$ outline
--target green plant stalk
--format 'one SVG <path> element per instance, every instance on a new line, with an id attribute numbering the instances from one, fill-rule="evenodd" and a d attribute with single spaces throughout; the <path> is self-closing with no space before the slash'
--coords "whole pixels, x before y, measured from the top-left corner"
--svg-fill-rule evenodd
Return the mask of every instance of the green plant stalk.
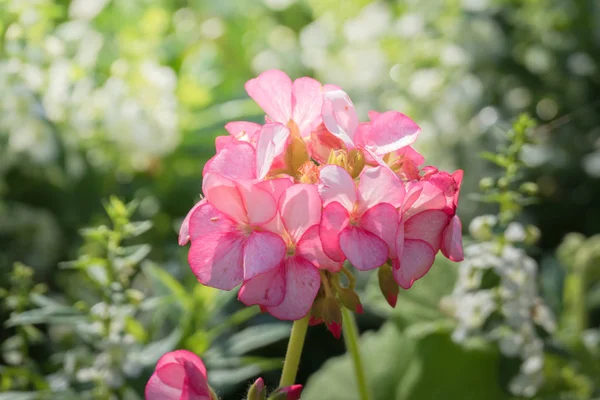
<path id="1" fill-rule="evenodd" d="M 279 387 L 284 387 L 294 385 L 300 361 L 305 338 L 309 324 L 310 314 L 301 319 L 294 321 L 292 328 L 285 359 Z"/>
<path id="2" fill-rule="evenodd" d="M 352 358 L 357 383 L 360 397 L 361 400 L 369 400 L 370 397 L 368 388 L 361 356 L 360 353 L 358 343 L 358 331 L 354 314 L 344 307 L 342 307 L 343 325 L 343 334 L 346 346 Z"/>

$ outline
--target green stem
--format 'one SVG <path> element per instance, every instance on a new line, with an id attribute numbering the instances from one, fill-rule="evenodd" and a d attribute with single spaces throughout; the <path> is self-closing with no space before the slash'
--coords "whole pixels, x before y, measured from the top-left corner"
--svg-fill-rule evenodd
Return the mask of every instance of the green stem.
<path id="1" fill-rule="evenodd" d="M 297 372 L 308 327 L 310 315 L 308 315 L 302 319 L 294 321 L 292 328 L 287 350 L 280 382 L 280 387 L 292 386 L 295 382 Z"/>
<path id="2" fill-rule="evenodd" d="M 352 358 L 359 392 L 361 400 L 369 400 L 370 398 L 363 365 L 358 345 L 358 331 L 354 314 L 344 307 L 342 307 L 343 325 L 343 334 L 346 346 Z"/>

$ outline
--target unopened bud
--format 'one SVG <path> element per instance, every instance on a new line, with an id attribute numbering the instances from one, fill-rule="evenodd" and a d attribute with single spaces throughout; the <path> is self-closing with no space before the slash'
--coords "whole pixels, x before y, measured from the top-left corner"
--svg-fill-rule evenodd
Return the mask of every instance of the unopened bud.
<path id="1" fill-rule="evenodd" d="M 342 319 L 341 309 L 337 301 L 334 297 L 322 297 L 316 300 L 313 306 L 312 315 L 315 319 L 319 319 L 323 321 L 332 334 L 339 339 L 341 335 Z"/>
<path id="2" fill-rule="evenodd" d="M 537 195 L 538 191 L 538 186 L 536 183 L 532 182 L 526 182 L 521 185 L 519 189 L 521 192 L 531 196 L 533 196 Z"/>
<path id="3" fill-rule="evenodd" d="M 349 152 L 348 157 L 348 171 L 353 178 L 357 178 L 360 174 L 364 168 L 365 164 L 365 160 L 363 155 L 358 149 L 354 149 Z"/>
<path id="4" fill-rule="evenodd" d="M 378 273 L 379 283 L 380 289 L 386 300 L 393 308 L 396 306 L 399 289 L 398 285 L 395 280 L 393 274 L 392 267 L 387 263 L 378 268 Z"/>
<path id="5" fill-rule="evenodd" d="M 359 297 L 353 289 L 347 288 L 339 288 L 337 291 L 339 299 L 343 306 L 352 311 L 361 314 L 363 313 L 363 308 L 361 303 Z"/>
<path id="6" fill-rule="evenodd" d="M 297 384 L 278 389 L 268 400 L 299 400 L 302 390 L 302 385 Z"/>
<path id="7" fill-rule="evenodd" d="M 305 142 L 300 135 L 297 125 L 294 121 L 290 120 L 288 127 L 290 130 L 290 141 L 285 154 L 285 163 L 291 175 L 295 176 L 305 162 L 309 161 L 308 153 Z"/>
<path id="8" fill-rule="evenodd" d="M 502 177 L 498 179 L 498 186 L 500 189 L 504 189 L 508 188 L 509 184 L 509 182 L 508 178 L 504 177 Z"/>
<path id="9" fill-rule="evenodd" d="M 247 400 L 265 400 L 266 398 L 266 390 L 265 386 L 264 381 L 260 376 L 249 389 L 248 392 L 247 396 Z"/>

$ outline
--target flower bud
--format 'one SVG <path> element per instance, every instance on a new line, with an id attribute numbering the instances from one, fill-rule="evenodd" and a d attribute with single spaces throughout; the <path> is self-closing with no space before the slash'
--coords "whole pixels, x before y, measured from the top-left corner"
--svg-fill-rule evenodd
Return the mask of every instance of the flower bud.
<path id="1" fill-rule="evenodd" d="M 531 246 L 536 244 L 539 240 L 541 236 L 541 232 L 539 228 L 534 225 L 529 224 L 525 228 L 526 235 L 525 240 L 525 244 Z"/>
<path id="2" fill-rule="evenodd" d="M 285 154 L 285 164 L 290 175 L 296 176 L 303 164 L 309 161 L 308 153 L 305 142 L 300 135 L 297 125 L 292 121 L 288 122 L 288 127 L 290 130 L 290 141 Z"/>
<path id="3" fill-rule="evenodd" d="M 343 306 L 352 311 L 361 314 L 363 313 L 363 308 L 361 303 L 359 297 L 353 289 L 347 288 L 338 288 L 337 291 L 339 299 Z"/>
<path id="4" fill-rule="evenodd" d="M 266 396 L 266 390 L 265 386 L 264 381 L 260 376 L 249 389 L 248 392 L 247 396 L 247 400 L 265 400 Z"/>
<path id="5" fill-rule="evenodd" d="M 392 268 L 387 262 L 386 264 L 382 265 L 378 270 L 379 285 L 382 293 L 387 301 L 392 307 L 396 306 L 397 299 L 399 291 L 399 287 L 394 278 Z"/>
<path id="6" fill-rule="evenodd" d="M 339 339 L 341 335 L 342 323 L 342 318 L 341 309 L 336 299 L 333 297 L 326 296 L 328 297 L 322 297 L 316 300 L 313 306 L 312 313 L 312 317 L 322 320 L 333 335 Z"/>
<path id="7" fill-rule="evenodd" d="M 479 185 L 480 189 L 485 192 L 493 188 L 495 183 L 493 178 L 489 177 L 485 177 L 480 180 Z"/>
<path id="8" fill-rule="evenodd" d="M 268 400 L 299 400 L 302 390 L 302 385 L 298 384 L 278 389 Z"/>
<path id="9" fill-rule="evenodd" d="M 357 178 L 360 174 L 364 168 L 365 164 L 365 160 L 361 152 L 356 149 L 352 149 L 348 154 L 348 164 L 347 168 L 352 178 Z"/>

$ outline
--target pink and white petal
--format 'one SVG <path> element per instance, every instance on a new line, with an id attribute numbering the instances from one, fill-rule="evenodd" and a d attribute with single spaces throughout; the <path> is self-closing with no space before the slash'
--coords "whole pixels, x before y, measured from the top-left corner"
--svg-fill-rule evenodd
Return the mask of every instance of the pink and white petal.
<path id="1" fill-rule="evenodd" d="M 234 137 L 230 136 L 217 136 L 215 139 L 216 154 L 220 152 L 224 149 L 235 144 L 235 143 L 239 140 Z"/>
<path id="2" fill-rule="evenodd" d="M 443 234 L 441 246 L 442 253 L 449 259 L 455 262 L 459 262 L 464 260 L 462 241 L 462 224 L 460 218 L 456 215 L 451 218 L 451 219 Z"/>
<path id="3" fill-rule="evenodd" d="M 201 240 L 192 241 L 192 244 L 188 253 L 188 261 L 193 272 L 196 276 L 199 282 L 205 285 L 219 289 L 226 290 L 231 290 L 241 283 L 243 279 L 243 246 L 244 238 L 241 234 L 231 233 L 224 234 L 215 234 L 203 236 Z"/>
<path id="4" fill-rule="evenodd" d="M 314 225 L 318 225 L 321 219 L 322 202 L 317 189 L 315 185 L 309 184 L 296 184 L 287 189 L 282 195 L 279 200 L 279 210 L 285 227 L 294 241 L 298 241 L 307 229 Z"/>
<path id="5" fill-rule="evenodd" d="M 206 204 L 206 200 L 201 200 L 193 206 L 191 210 L 187 214 L 182 223 L 180 227 L 178 238 L 178 242 L 180 246 L 184 246 L 188 243 L 190 239 L 189 230 L 189 223 L 191 216 L 197 208 L 201 206 L 202 204 Z"/>
<path id="6" fill-rule="evenodd" d="M 194 367 L 200 371 L 202 376 L 206 377 L 207 375 L 206 368 L 201 359 L 195 354 L 187 350 L 176 350 L 164 354 L 157 362 L 156 369 L 160 368 L 165 365 L 171 363 L 178 363 L 182 365 L 186 363 L 191 363 Z"/>
<path id="7" fill-rule="evenodd" d="M 370 120 L 371 121 L 375 120 L 375 119 L 381 115 L 381 113 L 373 110 L 371 110 L 367 113 Z"/>
<path id="8" fill-rule="evenodd" d="M 321 123 L 321 113 L 323 102 L 323 89 L 321 83 L 311 78 L 304 77 L 294 80 L 292 90 L 292 118 L 296 123 L 299 129 L 301 136 L 305 138 L 310 136 L 311 128 Z"/>
<path id="9" fill-rule="evenodd" d="M 389 252 L 388 256 L 391 258 L 396 258 L 396 248 L 395 244 L 397 229 L 398 229 L 399 213 L 395 207 L 387 203 L 382 203 L 370 208 L 367 212 L 362 215 L 360 219 L 359 225 L 366 230 L 374 234 L 383 240 L 387 245 Z"/>
<path id="10" fill-rule="evenodd" d="M 277 204 L 271 194 L 265 190 L 262 189 L 252 182 L 244 181 L 237 181 L 236 186 L 240 194 L 243 201 L 244 207 L 247 213 L 247 220 L 252 225 L 259 225 L 267 223 L 274 218 L 277 213 Z"/>
<path id="11" fill-rule="evenodd" d="M 364 271 L 370 270 L 378 267 L 384 264 L 388 258 L 388 247 L 385 242 L 376 235 L 360 227 L 352 226 L 347 226 L 340 234 L 339 238 L 340 248 L 353 266 L 359 270 Z"/>
<path id="12" fill-rule="evenodd" d="M 421 130 L 419 126 L 411 119 L 404 114 L 394 111 L 388 111 L 377 116 L 372 122 L 372 126 L 368 136 L 362 138 L 364 145 L 373 149 L 377 154 L 382 155 L 392 152 L 409 145 L 415 142 Z"/>
<path id="13" fill-rule="evenodd" d="M 283 194 L 285 190 L 292 186 L 294 183 L 293 178 L 289 177 L 282 178 L 270 179 L 264 181 L 256 182 L 256 186 L 268 192 L 272 195 L 276 202 L 279 202 L 279 197 Z"/>
<path id="14" fill-rule="evenodd" d="M 246 179 L 248 180 L 256 178 L 256 153 L 254 147 L 246 142 L 238 141 L 223 148 L 205 164 L 203 171 L 203 177 L 210 173 L 215 173 L 227 178 L 234 179 Z"/>
<path id="15" fill-rule="evenodd" d="M 306 316 L 310 310 L 319 289 L 321 283 L 319 270 L 315 266 L 305 259 L 296 256 L 286 259 L 284 263 L 285 277 L 285 295 L 282 303 L 274 307 L 267 307 L 268 312 L 275 317 L 282 320 L 297 320 Z"/>
<path id="16" fill-rule="evenodd" d="M 348 212 L 344 206 L 337 202 L 332 202 L 323 209 L 321 221 L 319 227 L 319 234 L 324 253 L 333 260 L 339 262 L 343 262 L 346 258 L 340 246 L 339 238 L 341 231 L 347 227 L 349 222 L 349 216 Z"/>
<path id="17" fill-rule="evenodd" d="M 157 373 L 158 372 L 154 372 L 147 383 L 145 389 L 145 400 L 179 400 L 183 389 L 179 388 L 172 387 L 162 382 Z"/>
<path id="18" fill-rule="evenodd" d="M 421 182 L 407 182 L 405 186 L 406 192 L 403 207 L 402 205 L 402 210 L 409 210 L 413 205 L 419 198 L 422 192 L 423 188 Z"/>
<path id="19" fill-rule="evenodd" d="M 323 205 L 326 206 L 332 202 L 337 202 L 344 206 L 349 212 L 353 209 L 357 199 L 357 193 L 354 181 L 348 172 L 344 169 L 336 165 L 327 165 L 320 170 L 320 183 L 318 187 L 319 193 L 323 201 Z"/>
<path id="20" fill-rule="evenodd" d="M 245 88 L 248 94 L 265 112 L 272 121 L 281 123 L 286 125 L 292 117 L 292 81 L 284 72 L 277 70 L 267 70 L 259 75 L 258 77 L 250 80 L 245 84 Z"/>
<path id="21" fill-rule="evenodd" d="M 327 92 L 331 91 L 342 90 L 341 87 L 338 86 L 333 84 L 324 84 L 323 87 L 323 92 Z"/>
<path id="22" fill-rule="evenodd" d="M 262 232 L 254 231 L 244 240 L 244 253 L 243 257 L 244 273 L 244 282 L 256 276 L 270 271 L 277 267 L 282 261 L 286 252 L 286 246 L 281 236 L 271 232 Z"/>
<path id="23" fill-rule="evenodd" d="M 392 268 L 396 282 L 404 289 L 409 289 L 415 281 L 423 277 L 430 269 L 435 259 L 435 251 L 426 242 L 419 240 L 405 240 L 403 253 L 402 257 L 399 261 L 399 265 L 396 265 Z"/>
<path id="24" fill-rule="evenodd" d="M 341 90 L 325 91 L 323 101 L 322 114 L 323 122 L 328 130 L 334 135 L 341 139 L 349 148 L 354 148 L 354 136 L 358 126 L 358 118 L 353 104 L 348 95 Z"/>
<path id="25" fill-rule="evenodd" d="M 244 201 L 236 185 L 232 180 L 216 174 L 206 174 L 203 180 L 203 191 L 208 202 L 215 208 L 238 223 L 247 223 L 248 219 Z"/>
<path id="26" fill-rule="evenodd" d="M 443 233 L 449 222 L 447 214 L 440 210 L 428 210 L 419 213 L 405 220 L 404 231 L 405 239 L 418 239 L 427 242 L 436 252 L 440 249 Z"/>
<path id="27" fill-rule="evenodd" d="M 257 135 L 261 128 L 261 125 L 253 122 L 243 121 L 234 121 L 226 124 L 225 127 L 229 134 L 239 140 L 245 139 L 250 142 L 252 142 L 252 138 Z"/>
<path id="28" fill-rule="evenodd" d="M 219 211 L 204 199 L 190 212 L 189 225 L 189 236 L 192 241 L 205 235 L 231 232 L 236 230 L 236 223 L 224 214 Z"/>
<path id="29" fill-rule="evenodd" d="M 331 272 L 339 272 L 342 268 L 343 262 L 333 260 L 326 255 L 323 249 L 319 232 L 319 225 L 314 225 L 307 230 L 296 244 L 296 255 L 305 259 L 314 264 L 317 268 L 329 270 Z"/>
<path id="30" fill-rule="evenodd" d="M 290 136 L 290 129 L 279 123 L 270 123 L 263 126 L 259 134 L 256 146 L 256 166 L 257 168 L 256 175 L 258 179 L 264 179 L 270 170 L 276 158 L 285 152 Z"/>
<path id="31" fill-rule="evenodd" d="M 419 182 L 422 188 L 420 195 L 416 201 L 412 204 L 410 208 L 405 208 L 404 218 L 406 219 L 416 214 L 426 210 L 443 210 L 446 206 L 446 197 L 444 193 L 440 188 L 429 181 L 424 180 Z"/>
<path id="32" fill-rule="evenodd" d="M 279 305 L 283 300 L 285 292 L 285 272 L 282 264 L 276 268 L 263 274 L 256 276 L 249 280 L 245 281 L 240 290 L 237 298 L 246 305 L 249 306 L 257 304 L 263 306 L 271 307 Z"/>
<path id="33" fill-rule="evenodd" d="M 387 203 L 392 205 L 393 207 L 398 208 L 402 206 L 404 199 L 405 192 L 404 183 L 389 169 L 379 166 L 377 167 L 365 168 L 360 175 L 358 187 L 359 203 L 359 212 L 363 212 L 376 205 L 382 203 Z"/>
<path id="34" fill-rule="evenodd" d="M 396 256 L 392 258 L 394 261 L 392 265 L 394 268 L 398 268 L 399 264 L 398 260 L 402 258 L 404 250 L 405 233 L 404 230 L 404 222 L 401 218 L 397 226 L 395 238 L 395 252 Z"/>

